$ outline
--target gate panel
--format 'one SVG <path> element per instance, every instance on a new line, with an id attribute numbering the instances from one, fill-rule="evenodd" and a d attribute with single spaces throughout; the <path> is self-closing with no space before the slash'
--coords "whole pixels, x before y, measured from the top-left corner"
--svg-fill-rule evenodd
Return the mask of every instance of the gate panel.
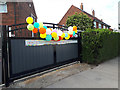
<path id="1" fill-rule="evenodd" d="M 69 43 L 71 44 L 66 44 L 56 45 L 56 61 L 57 63 L 67 61 L 69 60 L 78 58 L 78 44 L 76 43 Z"/>
<path id="2" fill-rule="evenodd" d="M 34 69 L 43 67 L 48 65 L 52 65 L 54 62 L 53 49 L 52 45 L 35 46 L 25 46 L 25 40 L 23 39 L 11 39 L 11 57 L 12 71 L 11 69 L 12 73 L 10 74 L 15 74 L 27 71 Z"/>

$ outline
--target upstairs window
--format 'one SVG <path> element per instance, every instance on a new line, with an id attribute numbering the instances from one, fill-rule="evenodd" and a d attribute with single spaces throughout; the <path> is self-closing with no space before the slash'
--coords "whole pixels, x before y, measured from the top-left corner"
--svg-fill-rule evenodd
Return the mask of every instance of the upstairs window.
<path id="1" fill-rule="evenodd" d="M 94 20 L 94 28 L 96 28 L 96 22 Z"/>
<path id="2" fill-rule="evenodd" d="M 102 27 L 100 23 L 99 25 L 99 29 L 103 28 Z"/>
<path id="3" fill-rule="evenodd" d="M 0 13 L 7 13 L 7 6 L 6 2 L 0 2 Z"/>
<path id="4" fill-rule="evenodd" d="M 105 26 L 103 26 L 103 29 L 105 29 Z"/>

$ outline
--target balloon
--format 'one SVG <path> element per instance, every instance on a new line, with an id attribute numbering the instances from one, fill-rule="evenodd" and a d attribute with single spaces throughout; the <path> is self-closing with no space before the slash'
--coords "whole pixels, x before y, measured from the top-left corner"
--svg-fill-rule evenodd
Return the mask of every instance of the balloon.
<path id="1" fill-rule="evenodd" d="M 57 33 L 57 30 L 54 30 L 52 31 Z"/>
<path id="2" fill-rule="evenodd" d="M 75 31 L 73 31 L 73 37 L 75 35 Z"/>
<path id="3" fill-rule="evenodd" d="M 52 36 L 50 35 L 46 35 L 46 41 L 50 41 L 52 38 Z"/>
<path id="4" fill-rule="evenodd" d="M 57 33 L 55 32 L 54 32 L 51 34 L 53 38 L 56 38 L 57 37 Z"/>
<path id="5" fill-rule="evenodd" d="M 76 31 L 77 29 L 77 27 L 75 26 L 73 26 L 73 31 Z"/>
<path id="6" fill-rule="evenodd" d="M 27 16 L 26 21 L 28 24 L 32 24 L 33 22 L 33 18 L 32 17 L 28 17 Z"/>
<path id="7" fill-rule="evenodd" d="M 74 32 L 77 33 L 77 30 Z"/>
<path id="8" fill-rule="evenodd" d="M 63 37 L 61 37 L 61 40 L 63 40 Z"/>
<path id="9" fill-rule="evenodd" d="M 62 33 L 61 37 L 64 38 L 65 37 L 65 33 Z"/>
<path id="10" fill-rule="evenodd" d="M 68 31 L 69 34 L 73 34 L 73 31 Z"/>
<path id="11" fill-rule="evenodd" d="M 40 34 L 41 39 L 42 38 L 46 38 L 46 33 L 44 34 Z"/>
<path id="12" fill-rule="evenodd" d="M 35 22 L 34 25 L 35 28 L 39 28 L 40 24 L 39 26 L 39 23 Z"/>
<path id="13" fill-rule="evenodd" d="M 60 41 L 62 39 L 60 35 L 59 38 L 57 41 Z"/>
<path id="14" fill-rule="evenodd" d="M 70 37 L 69 33 L 67 38 L 66 36 L 65 38 L 67 41 Z"/>
<path id="15" fill-rule="evenodd" d="M 35 27 L 32 31 L 33 33 L 37 33 L 38 31 L 37 27 L 36 29 Z"/>
<path id="16" fill-rule="evenodd" d="M 44 28 L 40 28 L 39 30 L 40 34 L 45 34 L 46 33 L 46 29 Z"/>
<path id="17" fill-rule="evenodd" d="M 67 30 L 71 31 L 72 30 L 73 32 L 73 27 L 71 26 L 67 28 L 69 29 Z"/>
<path id="18" fill-rule="evenodd" d="M 30 31 L 31 31 L 35 28 L 34 27 L 32 24 L 28 24 L 30 25 L 27 25 L 27 29 Z"/>
<path id="19" fill-rule="evenodd" d="M 65 33 L 65 37 L 68 37 L 68 35 L 69 34 Z"/>
<path id="20" fill-rule="evenodd" d="M 43 23 L 41 22 L 38 24 L 40 25 L 39 28 L 42 28 L 43 27 Z"/>
<path id="21" fill-rule="evenodd" d="M 46 26 L 42 26 L 46 29 L 48 28 Z"/>
<path id="22" fill-rule="evenodd" d="M 51 27 L 50 30 L 52 31 Z"/>
<path id="23" fill-rule="evenodd" d="M 46 31 L 46 34 L 50 35 L 52 32 L 49 27 Z"/>
<path id="24" fill-rule="evenodd" d="M 73 37 L 73 34 L 70 34 L 70 37 Z"/>
<path id="25" fill-rule="evenodd" d="M 58 36 L 61 36 L 62 35 L 62 31 L 60 30 L 57 31 Z"/>
<path id="26" fill-rule="evenodd" d="M 55 41 L 59 40 L 59 37 L 55 37 L 54 39 Z"/>

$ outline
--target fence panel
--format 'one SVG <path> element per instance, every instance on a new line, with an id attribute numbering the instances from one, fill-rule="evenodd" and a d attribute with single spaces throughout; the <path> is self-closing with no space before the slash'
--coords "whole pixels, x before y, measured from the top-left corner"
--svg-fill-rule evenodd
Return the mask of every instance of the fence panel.
<path id="1" fill-rule="evenodd" d="M 12 70 L 11 75 L 12 75 L 25 72 L 28 71 L 34 70 L 35 69 L 40 68 L 45 66 L 54 64 L 53 48 L 52 45 L 36 46 L 25 46 L 25 39 L 11 39 L 11 64 L 12 68 L 11 72 Z"/>
<path id="2" fill-rule="evenodd" d="M 72 43 L 70 44 L 66 44 L 56 45 L 56 61 L 57 63 L 62 62 L 69 60 L 78 58 L 78 44 L 76 43 Z"/>

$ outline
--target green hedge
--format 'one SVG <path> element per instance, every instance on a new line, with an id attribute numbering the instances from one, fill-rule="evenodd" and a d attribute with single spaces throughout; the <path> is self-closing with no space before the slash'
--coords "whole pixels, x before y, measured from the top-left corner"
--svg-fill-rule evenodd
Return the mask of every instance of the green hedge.
<path id="1" fill-rule="evenodd" d="M 118 56 L 118 50 L 119 52 L 118 44 L 119 46 L 118 41 L 120 44 L 120 33 L 113 32 L 106 29 L 100 29 L 92 30 L 94 29 L 90 29 L 82 33 L 82 59 L 83 61 L 88 63 L 91 64 L 98 64 L 102 62 L 113 58 Z"/>

